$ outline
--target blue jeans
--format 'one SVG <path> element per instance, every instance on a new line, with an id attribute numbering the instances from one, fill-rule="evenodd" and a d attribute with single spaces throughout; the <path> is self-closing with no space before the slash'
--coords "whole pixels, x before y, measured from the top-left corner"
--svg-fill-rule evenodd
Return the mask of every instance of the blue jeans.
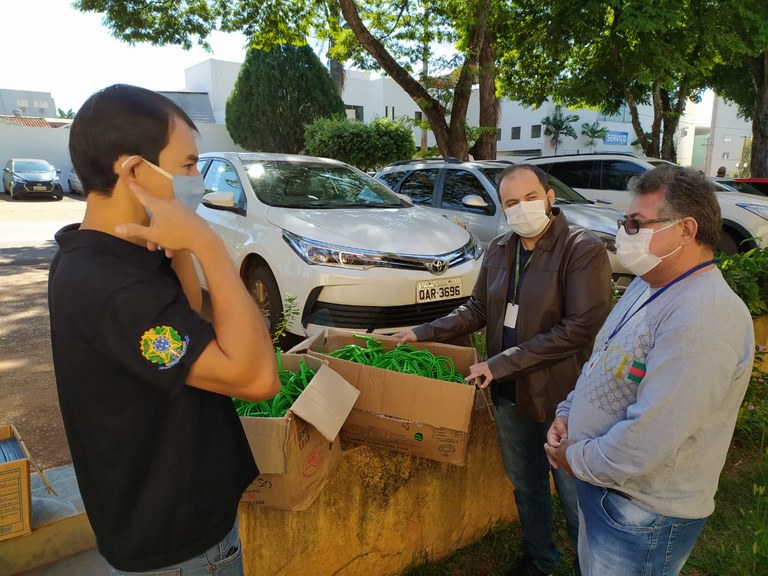
<path id="1" fill-rule="evenodd" d="M 556 489 L 565 513 L 568 534 L 575 551 L 577 546 L 578 532 L 578 510 L 575 481 L 559 470 L 552 470 L 543 450 L 549 425 L 528 420 L 517 415 L 515 403 L 500 396 L 494 410 L 501 453 L 506 473 L 514 487 L 514 495 L 523 533 L 523 552 L 534 561 L 538 568 L 547 573 L 554 572 L 561 560 L 561 555 L 553 540 L 552 529 L 552 499 L 550 487 L 550 471 L 552 471 Z"/>
<path id="2" fill-rule="evenodd" d="M 142 572 L 132 572 L 120 571 L 110 565 L 110 576 L 130 576 L 138 574 L 156 576 L 205 576 L 209 575 L 224 576 L 243 576 L 242 552 L 237 519 L 233 528 L 224 538 L 201 555 L 181 563 L 159 569 Z"/>
<path id="3" fill-rule="evenodd" d="M 582 575 L 592 576 L 677 576 L 685 563 L 707 519 L 689 519 L 663 516 L 643 509 L 625 496 L 578 480 L 577 489 L 581 517 L 579 551 Z"/>

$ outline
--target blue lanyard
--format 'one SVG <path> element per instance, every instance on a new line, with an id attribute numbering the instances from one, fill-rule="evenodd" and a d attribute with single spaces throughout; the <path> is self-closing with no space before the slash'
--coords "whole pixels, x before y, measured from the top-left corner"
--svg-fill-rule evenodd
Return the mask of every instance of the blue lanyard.
<path id="1" fill-rule="evenodd" d="M 715 263 L 715 260 L 710 260 L 697 265 L 670 281 L 653 294 L 627 317 L 629 313 L 642 296 L 642 294 L 636 299 L 625 313 L 619 323 L 614 329 L 606 341 L 605 348 L 607 348 L 608 344 L 625 324 L 627 324 L 631 318 L 665 291 L 673 285 L 689 276 L 698 270 Z"/>

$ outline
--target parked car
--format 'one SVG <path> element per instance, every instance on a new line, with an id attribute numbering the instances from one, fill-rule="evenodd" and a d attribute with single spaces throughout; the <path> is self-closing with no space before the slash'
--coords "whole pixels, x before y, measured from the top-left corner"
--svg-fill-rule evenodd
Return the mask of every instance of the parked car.
<path id="1" fill-rule="evenodd" d="M 68 192 L 71 194 L 79 194 L 84 195 L 84 191 L 81 183 L 79 177 L 76 172 L 72 169 L 69 174 L 68 179 Z"/>
<path id="2" fill-rule="evenodd" d="M 206 193 L 197 211 L 223 239 L 244 281 L 272 328 L 281 318 L 290 294 L 294 297 L 297 317 L 289 319 L 288 331 L 301 337 L 330 326 L 362 332 L 393 333 L 443 316 L 468 299 L 480 269 L 482 249 L 477 239 L 459 225 L 416 208 L 364 173 L 336 160 L 280 154 L 218 152 L 202 154 L 197 166 L 204 177 Z M 205 278 L 201 275 L 201 285 L 206 288 Z"/>
<path id="3" fill-rule="evenodd" d="M 12 200 L 26 196 L 51 196 L 57 200 L 62 199 L 64 192 L 58 175 L 61 171 L 55 169 L 47 160 L 26 158 L 11 158 L 3 169 L 3 192 L 10 194 Z"/>
<path id="4" fill-rule="evenodd" d="M 732 178 L 724 177 L 708 177 L 708 179 L 712 181 L 717 190 L 732 192 L 739 192 L 745 194 L 751 194 L 757 196 L 768 197 L 768 194 L 765 194 L 745 183 Z"/>
<path id="5" fill-rule="evenodd" d="M 631 201 L 631 194 L 628 189 L 630 179 L 661 164 L 671 164 L 663 160 L 643 157 L 625 153 L 608 154 L 582 154 L 531 158 L 526 160 L 537 165 L 575 189 L 591 200 L 614 207 L 623 212 L 627 210 Z M 731 191 L 717 190 L 717 197 L 720 203 L 723 225 L 718 251 L 730 254 L 751 249 L 759 244 L 768 246 L 768 199 Z"/>
<path id="6" fill-rule="evenodd" d="M 768 178 L 739 178 L 735 180 L 749 185 L 754 188 L 768 195 Z"/>
<path id="7" fill-rule="evenodd" d="M 451 158 L 432 158 L 397 162 L 383 168 L 376 174 L 376 178 L 396 192 L 405 195 L 416 205 L 442 216 L 460 223 L 477 236 L 484 247 L 493 238 L 509 230 L 508 224 L 496 192 L 496 184 L 499 174 L 513 162 L 504 160 L 464 162 Z M 596 205 L 554 177 L 550 177 L 550 184 L 555 192 L 555 203 L 564 213 L 570 222 L 591 230 L 605 242 L 615 279 L 625 285 L 632 276 L 620 264 L 615 255 L 615 235 L 617 231 L 617 220 L 623 217 L 622 213 L 614 209 Z"/>

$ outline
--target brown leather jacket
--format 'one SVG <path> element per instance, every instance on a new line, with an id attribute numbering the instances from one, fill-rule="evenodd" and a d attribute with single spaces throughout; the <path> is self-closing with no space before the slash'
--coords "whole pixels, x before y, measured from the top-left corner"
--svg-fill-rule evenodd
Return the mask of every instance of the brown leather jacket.
<path id="1" fill-rule="evenodd" d="M 611 299 L 611 271 L 604 245 L 592 232 L 568 223 L 558 208 L 552 208 L 556 218 L 547 232 L 536 244 L 519 293 L 520 305 L 516 323 L 518 346 L 501 350 L 508 287 L 513 267 L 518 236 L 510 232 L 491 241 L 485 254 L 482 267 L 471 297 L 466 303 L 448 315 L 413 329 L 419 340 L 443 341 L 474 332 L 485 326 L 489 367 L 494 377 L 492 392 L 495 402 L 497 394 L 496 381 L 514 377 L 516 388 L 516 400 L 519 413 L 530 420 L 547 423 L 554 419 L 556 405 L 574 388 L 584 362 L 588 359 L 595 336 L 609 312 Z"/>

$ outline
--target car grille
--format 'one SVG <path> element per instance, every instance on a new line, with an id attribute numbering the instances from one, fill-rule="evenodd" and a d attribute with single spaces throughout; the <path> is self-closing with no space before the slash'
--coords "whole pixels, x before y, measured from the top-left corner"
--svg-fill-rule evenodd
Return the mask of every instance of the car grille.
<path id="1" fill-rule="evenodd" d="M 382 254 L 383 258 L 392 268 L 416 270 L 422 271 L 426 270 L 434 274 L 440 274 L 449 269 L 472 260 L 472 256 L 464 246 L 462 248 L 449 253 L 436 256 L 427 257 L 419 255 L 388 254 L 386 253 Z"/>
<path id="2" fill-rule="evenodd" d="M 432 321 L 449 313 L 465 302 L 468 298 L 459 298 L 434 302 L 397 306 L 382 307 L 378 306 L 357 306 L 316 302 L 302 323 L 308 323 L 339 328 L 367 330 L 394 328 L 417 325 Z"/>
<path id="3" fill-rule="evenodd" d="M 27 181 L 24 186 L 27 191 L 32 192 L 48 192 L 53 190 L 53 185 L 49 182 L 35 182 Z"/>

